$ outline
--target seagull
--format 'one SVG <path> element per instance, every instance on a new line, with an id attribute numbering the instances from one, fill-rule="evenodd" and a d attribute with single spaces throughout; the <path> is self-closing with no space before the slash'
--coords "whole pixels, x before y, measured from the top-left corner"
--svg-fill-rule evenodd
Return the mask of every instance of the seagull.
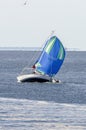
<path id="1" fill-rule="evenodd" d="M 27 5 L 28 0 L 26 0 L 24 3 L 24 5 Z"/>

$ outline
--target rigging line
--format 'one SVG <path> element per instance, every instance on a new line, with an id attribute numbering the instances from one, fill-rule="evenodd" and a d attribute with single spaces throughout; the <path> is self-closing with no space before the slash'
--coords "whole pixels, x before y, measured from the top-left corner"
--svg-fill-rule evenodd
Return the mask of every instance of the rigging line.
<path id="1" fill-rule="evenodd" d="M 34 55 L 32 54 L 33 55 L 31 59 L 32 60 L 28 62 L 28 63 L 23 69 L 20 74 L 22 74 L 26 71 L 24 70 L 28 70 L 32 68 L 32 61 L 34 61 Z M 34 53 L 36 52 L 35 50 Z"/>
<path id="2" fill-rule="evenodd" d="M 55 31 L 56 30 L 52 30 L 52 31 L 48 37 L 46 39 L 44 43 L 43 41 L 43 45 L 42 43 L 41 47 L 39 47 L 38 52 L 40 52 L 40 53 L 37 53 L 39 54 L 35 56 L 38 57 L 39 57 L 41 53 L 41 50 L 42 49 L 43 49 L 47 40 L 51 37 L 52 37 Z M 34 55 L 33 56 L 34 58 Z"/>
<path id="3" fill-rule="evenodd" d="M 54 32 L 55 32 L 55 30 L 52 30 L 51 34 L 46 38 L 45 42 L 43 43 L 41 47 L 39 47 L 38 51 L 36 50 L 35 50 L 33 55 L 31 59 L 31 62 L 27 64 L 27 66 L 24 67 L 20 74 L 23 74 L 25 72 L 25 70 L 28 70 L 28 68 L 30 69 L 30 68 L 32 68 L 32 61 L 34 61 L 34 59 L 36 59 L 36 57 L 38 57 L 38 55 L 40 56 L 41 53 L 41 48 L 44 48 L 44 43 L 46 43 L 46 42 L 48 39 L 53 36 Z M 38 55 L 36 55 L 36 52 L 38 53 Z M 40 54 L 38 52 L 40 52 Z M 35 57 L 35 56 L 37 56 Z M 36 61 L 35 62 L 36 62 Z"/>
<path id="4" fill-rule="evenodd" d="M 34 58 L 35 60 L 37 56 L 36 51 L 38 53 L 36 49 L 35 51 L 31 51 L 33 52 L 31 60 L 28 62 L 27 66 L 24 67 L 20 74 L 22 74 L 27 70 L 31 69 L 34 63 Z M 32 63 L 33 63 L 33 64 L 32 65 Z"/>
<path id="5" fill-rule="evenodd" d="M 41 47 L 39 47 L 39 49 L 37 51 L 34 51 L 34 54 L 31 60 L 31 64 L 30 65 L 32 65 L 32 61 L 37 58 L 36 57 L 39 57 L 41 53 L 41 49 L 43 49 L 47 40 L 54 34 L 55 31 L 53 30 L 49 36 L 46 38 L 45 42 L 43 42 L 43 44 L 41 45 Z M 35 53 L 37 52 L 38 54 L 37 55 Z M 35 58 L 34 55 L 36 56 Z M 39 52 L 39 53 L 38 52 Z M 36 62 L 36 61 L 35 62 Z"/>
<path id="6" fill-rule="evenodd" d="M 50 34 L 46 39 L 45 41 L 42 45 L 41 48 L 44 48 L 44 43 L 46 43 L 47 40 L 51 37 L 52 37 L 55 32 L 55 30 L 52 30 Z"/>

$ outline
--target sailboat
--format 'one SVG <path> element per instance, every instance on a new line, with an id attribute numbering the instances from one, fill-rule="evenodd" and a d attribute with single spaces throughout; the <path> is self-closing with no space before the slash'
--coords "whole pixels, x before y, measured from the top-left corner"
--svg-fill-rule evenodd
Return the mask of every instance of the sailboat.
<path id="1" fill-rule="evenodd" d="M 65 56 L 65 50 L 61 42 L 57 37 L 58 36 L 53 36 L 49 38 L 45 44 L 45 45 L 40 55 L 37 60 L 33 65 L 32 68 L 32 72 L 29 74 L 23 74 L 18 76 L 17 78 L 18 82 L 60 82 L 60 80 L 58 80 L 54 79 L 55 75 L 57 74 L 61 67 L 63 63 Z"/>

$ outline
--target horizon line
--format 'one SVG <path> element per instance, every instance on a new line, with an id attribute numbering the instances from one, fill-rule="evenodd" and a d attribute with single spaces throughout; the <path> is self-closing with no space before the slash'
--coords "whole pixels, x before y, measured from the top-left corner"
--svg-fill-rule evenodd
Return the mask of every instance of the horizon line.
<path id="1" fill-rule="evenodd" d="M 22 51 L 24 50 L 27 51 L 25 50 L 31 51 L 29 50 L 35 51 L 33 50 L 38 51 L 40 51 L 44 48 L 40 47 L 25 47 L 27 46 L 23 47 L 24 46 L 20 47 L 13 47 L 9 46 L 11 47 L 0 47 L 0 51 L 3 50 L 3 51 L 6 50 L 10 50 L 8 51 L 13 50 L 18 50 Z M 77 48 L 70 48 L 64 47 L 66 51 L 86 51 L 86 50 L 81 49 Z"/>

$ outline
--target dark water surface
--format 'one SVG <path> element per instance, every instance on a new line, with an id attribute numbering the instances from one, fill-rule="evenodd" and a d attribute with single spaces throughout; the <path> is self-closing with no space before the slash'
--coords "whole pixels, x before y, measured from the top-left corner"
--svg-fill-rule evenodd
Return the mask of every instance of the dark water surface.
<path id="1" fill-rule="evenodd" d="M 86 124 L 85 126 L 86 120 L 86 52 L 67 52 L 66 57 L 64 63 L 59 72 L 56 76 L 56 78 L 61 80 L 63 82 L 59 84 L 47 83 L 18 83 L 16 78 L 23 68 L 28 64 L 32 64 L 37 59 L 35 58 L 39 56 L 38 52 L 30 51 L 0 51 L 0 129 L 3 130 L 20 130 L 18 129 L 25 130 L 44 130 L 70 129 L 77 129 L 79 130 L 86 129 Z"/>

